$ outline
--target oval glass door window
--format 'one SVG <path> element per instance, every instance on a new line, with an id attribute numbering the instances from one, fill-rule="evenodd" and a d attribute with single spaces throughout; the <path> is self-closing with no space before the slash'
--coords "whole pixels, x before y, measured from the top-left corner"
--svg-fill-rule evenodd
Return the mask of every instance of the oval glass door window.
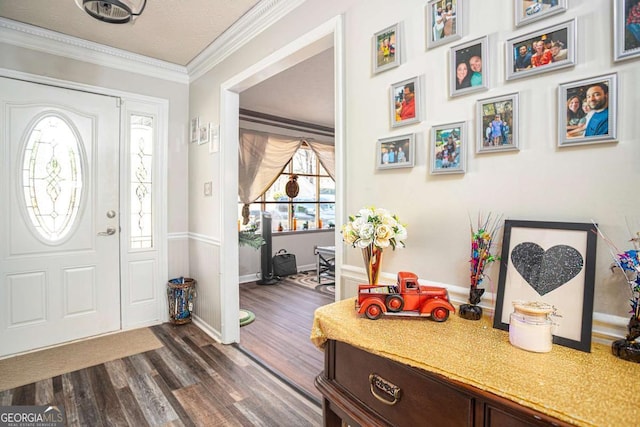
<path id="1" fill-rule="evenodd" d="M 82 158 L 82 149 L 76 134 L 68 123 L 58 115 L 48 114 L 36 122 L 28 136 L 23 155 L 23 164 L 22 187 L 26 209 L 32 224 L 38 235 L 47 241 L 53 243 L 63 240 L 73 226 L 79 211 L 83 187 Z"/>

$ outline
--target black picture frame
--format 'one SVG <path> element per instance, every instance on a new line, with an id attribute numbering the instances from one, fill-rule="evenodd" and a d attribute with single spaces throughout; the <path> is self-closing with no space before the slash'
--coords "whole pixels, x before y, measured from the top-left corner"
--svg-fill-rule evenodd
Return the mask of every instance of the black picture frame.
<path id="1" fill-rule="evenodd" d="M 547 303 L 554 307 L 557 315 L 552 317 L 554 324 L 553 343 L 590 353 L 591 345 L 597 234 L 593 223 L 545 222 L 541 221 L 505 220 L 498 287 L 493 328 L 509 330 L 509 318 L 514 301 L 535 301 Z"/>

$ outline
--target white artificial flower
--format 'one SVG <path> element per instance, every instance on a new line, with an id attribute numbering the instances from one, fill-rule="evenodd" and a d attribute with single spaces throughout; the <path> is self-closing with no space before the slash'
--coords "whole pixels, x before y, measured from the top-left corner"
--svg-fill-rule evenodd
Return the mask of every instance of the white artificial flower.
<path id="1" fill-rule="evenodd" d="M 395 215 L 391 214 L 388 210 L 380 208 L 364 208 L 359 210 L 355 216 L 350 216 L 350 221 L 342 227 L 343 240 L 354 247 L 362 248 L 366 248 L 373 245 L 381 249 L 391 246 L 394 250 L 397 246 L 401 248 L 406 247 L 401 240 L 407 239 L 407 229 L 400 223 Z"/>

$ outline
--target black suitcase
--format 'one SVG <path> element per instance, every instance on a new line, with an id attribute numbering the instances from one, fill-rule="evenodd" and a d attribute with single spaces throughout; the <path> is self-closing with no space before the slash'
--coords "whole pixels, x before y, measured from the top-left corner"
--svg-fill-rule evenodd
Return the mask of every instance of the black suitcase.
<path id="1" fill-rule="evenodd" d="M 280 249 L 273 257 L 273 272 L 275 276 L 283 277 L 291 275 L 297 274 L 296 258 L 294 254 L 289 253 L 284 249 Z"/>

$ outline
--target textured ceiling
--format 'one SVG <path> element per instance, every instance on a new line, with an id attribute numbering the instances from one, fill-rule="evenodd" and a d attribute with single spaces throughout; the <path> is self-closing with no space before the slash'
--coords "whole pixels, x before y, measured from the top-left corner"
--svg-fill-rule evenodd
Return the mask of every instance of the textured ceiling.
<path id="1" fill-rule="evenodd" d="M 256 0 L 148 0 L 142 15 L 132 23 L 124 24 L 110 24 L 94 19 L 78 7 L 74 0 L 0 0 L 0 16 L 97 43 L 185 66 L 228 28 L 260 1 Z"/>

